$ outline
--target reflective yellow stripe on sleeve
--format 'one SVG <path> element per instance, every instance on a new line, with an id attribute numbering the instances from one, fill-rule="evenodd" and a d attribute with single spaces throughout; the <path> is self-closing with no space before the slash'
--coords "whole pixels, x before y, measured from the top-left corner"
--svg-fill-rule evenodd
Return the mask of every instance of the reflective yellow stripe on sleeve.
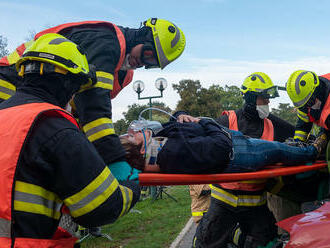
<path id="1" fill-rule="evenodd" d="M 16 181 L 15 185 L 14 200 L 14 210 L 43 215 L 50 217 L 50 218 L 59 219 L 61 214 L 60 209 L 62 205 L 62 201 L 60 199 L 56 194 L 45 189 L 39 186 L 19 181 Z"/>
<path id="2" fill-rule="evenodd" d="M 122 194 L 123 200 L 123 205 L 122 210 L 120 214 L 120 216 L 121 216 L 127 213 L 130 208 L 132 201 L 133 197 L 133 193 L 131 189 L 128 188 L 121 185 L 119 185 Z"/>
<path id="3" fill-rule="evenodd" d="M 264 193 L 261 195 L 236 195 L 230 194 L 230 193 L 223 190 L 212 185 L 211 188 L 211 197 L 226 203 L 234 207 L 243 206 L 260 206 L 266 203 L 266 194 Z"/>
<path id="4" fill-rule="evenodd" d="M 110 135 L 115 133 L 114 127 L 111 119 L 107 118 L 100 118 L 98 119 L 93 121 L 83 126 L 83 130 L 85 133 L 89 141 L 92 142 L 105 136 Z"/>
<path id="5" fill-rule="evenodd" d="M 69 197 L 64 200 L 65 205 L 69 208 L 71 213 L 72 217 L 78 217 L 82 215 L 86 214 L 92 211 L 106 201 L 118 188 L 119 184 L 117 180 L 113 176 L 110 171 L 108 167 L 105 167 L 103 171 L 90 183 L 84 188 L 76 194 Z"/>
<path id="6" fill-rule="evenodd" d="M 309 122 L 309 118 L 307 114 L 303 112 L 298 109 L 297 112 L 297 114 L 298 118 L 305 122 Z"/>
<path id="7" fill-rule="evenodd" d="M 112 74 L 102 71 L 96 71 L 97 83 L 92 87 L 96 87 L 111 90 L 113 89 L 113 84 L 114 76 Z"/>
<path id="8" fill-rule="evenodd" d="M 305 141 L 307 139 L 308 133 L 309 132 L 302 131 L 300 130 L 296 130 L 294 136 L 295 141 L 297 139 L 303 141 Z"/>
<path id="9" fill-rule="evenodd" d="M 16 87 L 12 84 L 7 81 L 0 79 L 0 99 L 6 100 L 8 99 L 15 94 L 16 90 Z"/>

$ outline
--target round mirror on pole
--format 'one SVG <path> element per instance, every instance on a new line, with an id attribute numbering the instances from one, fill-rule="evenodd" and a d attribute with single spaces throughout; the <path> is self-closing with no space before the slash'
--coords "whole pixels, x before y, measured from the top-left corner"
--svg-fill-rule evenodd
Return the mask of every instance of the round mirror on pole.
<path id="1" fill-rule="evenodd" d="M 139 80 L 135 81 L 133 84 L 133 88 L 135 92 L 139 94 L 144 90 L 145 86 L 143 81 Z"/>
<path id="2" fill-rule="evenodd" d="M 164 78 L 159 78 L 155 81 L 155 85 L 158 90 L 162 91 L 166 89 L 167 85 L 167 80 Z"/>

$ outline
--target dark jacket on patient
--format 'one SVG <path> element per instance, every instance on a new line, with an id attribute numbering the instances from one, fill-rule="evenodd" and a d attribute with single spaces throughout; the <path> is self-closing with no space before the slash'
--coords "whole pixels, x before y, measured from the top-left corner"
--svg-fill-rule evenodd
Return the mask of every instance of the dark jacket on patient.
<path id="1" fill-rule="evenodd" d="M 190 174 L 214 173 L 218 173 L 222 172 L 228 163 L 232 150 L 232 141 L 229 133 L 222 128 L 216 123 L 211 120 L 202 119 L 197 123 L 187 123 L 169 122 L 163 125 L 164 129 L 157 133 L 157 136 L 168 137 L 168 140 L 158 154 L 156 163 L 160 166 L 161 171 L 165 173 L 186 173 Z"/>

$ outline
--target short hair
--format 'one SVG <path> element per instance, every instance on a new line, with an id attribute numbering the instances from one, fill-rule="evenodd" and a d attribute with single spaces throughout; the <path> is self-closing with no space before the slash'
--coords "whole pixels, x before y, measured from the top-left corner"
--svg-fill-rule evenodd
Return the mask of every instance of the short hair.
<path id="1" fill-rule="evenodd" d="M 137 169 L 143 171 L 145 167 L 145 159 L 143 154 L 141 154 L 141 148 L 143 144 L 135 144 L 131 142 L 125 138 L 124 137 L 120 137 L 120 141 L 125 150 L 125 154 L 126 160 L 132 167 Z"/>

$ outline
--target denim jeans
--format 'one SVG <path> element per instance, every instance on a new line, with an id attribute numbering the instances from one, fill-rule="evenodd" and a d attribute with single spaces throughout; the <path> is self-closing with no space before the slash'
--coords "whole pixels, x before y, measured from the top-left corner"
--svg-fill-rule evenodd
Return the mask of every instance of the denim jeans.
<path id="1" fill-rule="evenodd" d="M 317 151 L 314 146 L 300 147 L 290 146 L 283 143 L 278 142 L 274 141 L 272 142 L 259 139 L 251 138 L 245 136 L 240 132 L 227 129 L 226 130 L 230 132 L 232 136 L 233 148 L 233 153 L 232 158 L 225 172 L 239 172 L 254 171 L 258 170 L 267 165 L 271 165 L 280 162 L 289 165 L 297 164 L 302 163 L 311 162 L 315 160 L 317 156 Z"/>

